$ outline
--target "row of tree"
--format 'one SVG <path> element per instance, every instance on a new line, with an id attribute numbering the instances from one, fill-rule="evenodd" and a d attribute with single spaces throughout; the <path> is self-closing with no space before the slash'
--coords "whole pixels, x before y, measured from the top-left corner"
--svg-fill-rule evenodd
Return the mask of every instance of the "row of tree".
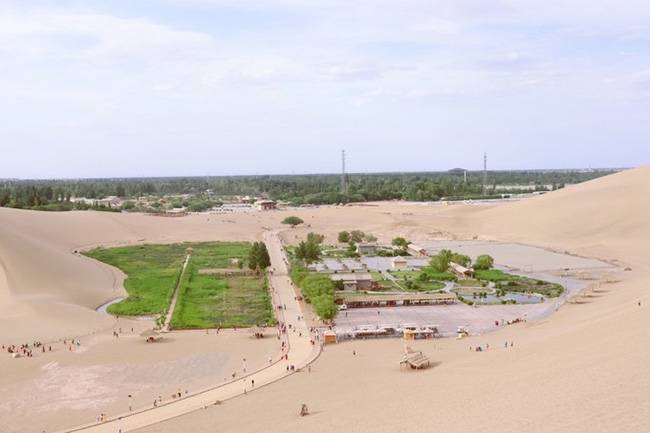
<path id="1" fill-rule="evenodd" d="M 472 262 L 469 256 L 451 251 L 447 249 L 442 249 L 435 255 L 430 258 L 430 265 L 436 272 L 443 273 L 448 271 L 451 261 L 465 267 L 469 267 L 471 266 L 476 270 L 488 270 L 492 268 L 494 264 L 494 259 L 488 255 L 481 255 L 477 257 L 472 266 Z"/>
<path id="2" fill-rule="evenodd" d="M 338 310 L 335 300 L 334 293 L 335 289 L 334 284 L 328 275 L 310 272 L 305 268 L 301 266 L 293 266 L 291 273 L 292 279 L 295 285 L 300 287 L 307 302 L 311 303 L 317 315 L 324 320 L 330 320 L 334 318 Z"/>
<path id="3" fill-rule="evenodd" d="M 112 196 L 131 198 L 152 195 L 202 194 L 211 197 L 242 195 L 265 195 L 278 200 L 286 200 L 296 204 L 326 204 L 399 199 L 415 201 L 434 201 L 446 197 L 466 197 L 479 196 L 483 193 L 482 172 L 474 171 L 468 173 L 466 179 L 464 170 L 453 170 L 448 172 L 357 174 L 348 176 L 348 194 L 340 194 L 340 175 L 296 175 L 212 177 L 83 179 L 77 180 L 0 180 L 0 206 L 6 206 L 30 208 L 55 203 L 68 202 L 72 197 L 101 198 Z M 551 185 L 551 189 L 561 188 L 568 183 L 578 183 L 611 173 L 611 171 L 575 171 L 491 171 L 488 175 L 488 195 L 496 192 L 496 185 L 531 184 L 538 190 L 545 190 L 547 185 Z"/>

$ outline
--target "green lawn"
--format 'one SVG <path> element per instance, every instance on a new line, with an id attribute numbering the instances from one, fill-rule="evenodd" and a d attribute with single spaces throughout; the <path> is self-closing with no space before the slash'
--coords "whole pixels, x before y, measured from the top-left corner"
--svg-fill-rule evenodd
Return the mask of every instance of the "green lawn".
<path id="1" fill-rule="evenodd" d="M 401 286 L 403 287 L 405 291 L 414 292 L 423 292 L 438 291 L 444 288 L 445 286 L 444 282 L 435 281 L 421 282 L 423 281 L 412 280 L 412 284 L 410 285 L 403 283 L 405 282 L 400 282 Z"/>
<path id="2" fill-rule="evenodd" d="M 408 271 L 390 271 L 391 276 L 392 275 L 396 278 L 400 280 L 404 280 L 406 278 L 412 280 L 416 279 L 419 275 L 420 275 L 421 271 L 410 270 Z"/>
<path id="3" fill-rule="evenodd" d="M 243 327 L 275 323 L 266 278 L 246 275 L 200 274 L 201 269 L 219 270 L 229 268 L 236 273 L 237 268 L 231 268 L 230 259 L 241 259 L 245 264 L 251 245 L 247 243 L 223 242 L 204 242 L 163 245 L 151 245 L 91 250 L 87 255 L 120 268 L 127 276 L 125 287 L 129 295 L 127 299 L 109 307 L 109 313 L 125 315 L 164 314 L 180 274 L 187 248 L 193 249 L 190 262 L 179 286 L 179 294 L 172 321 L 172 328 Z"/>
<path id="4" fill-rule="evenodd" d="M 397 283 L 401 288 L 395 285 L 392 281 L 386 280 L 383 281 L 384 286 L 388 289 L 397 290 L 402 290 L 412 292 L 419 292 L 438 291 L 445 287 L 444 283 L 435 279 L 428 281 L 420 281 L 419 276 L 425 271 L 413 270 L 409 270 L 407 271 L 393 271 L 389 273 L 397 279 Z"/>
<path id="5" fill-rule="evenodd" d="M 228 327 L 247 327 L 274 323 L 274 319 L 270 296 L 265 278 L 254 276 L 225 276 L 198 273 L 202 269 L 224 269 L 230 267 L 230 259 L 239 259 L 245 262 L 251 246 L 249 243 L 212 242 L 193 244 L 191 257 L 184 280 L 181 285 L 178 300 L 171 323 L 173 329 Z"/>
<path id="6" fill-rule="evenodd" d="M 505 281 L 513 279 L 513 275 L 508 274 L 500 270 L 494 269 L 488 270 L 475 270 L 475 278 L 480 280 L 497 282 L 498 281 Z"/>
<path id="7" fill-rule="evenodd" d="M 129 294 L 127 299 L 108 307 L 108 312 L 115 315 L 142 315 L 161 314 L 165 312 L 178 279 L 188 244 L 172 244 L 170 245 L 146 245 L 112 248 L 97 248 L 83 254 L 118 268 L 128 276 L 123 285 Z"/>
<path id="8" fill-rule="evenodd" d="M 495 282 L 497 288 L 505 291 L 525 293 L 537 293 L 549 298 L 558 297 L 563 293 L 564 289 L 560 284 L 553 283 L 506 273 L 499 270 L 494 269 L 485 271 L 475 271 L 475 278 L 485 281 L 491 281 Z"/>
<path id="9" fill-rule="evenodd" d="M 425 267 L 421 270 L 428 275 L 430 279 L 440 281 L 456 281 L 457 277 L 453 273 L 449 272 L 439 272 L 429 266 L 430 267 Z"/>

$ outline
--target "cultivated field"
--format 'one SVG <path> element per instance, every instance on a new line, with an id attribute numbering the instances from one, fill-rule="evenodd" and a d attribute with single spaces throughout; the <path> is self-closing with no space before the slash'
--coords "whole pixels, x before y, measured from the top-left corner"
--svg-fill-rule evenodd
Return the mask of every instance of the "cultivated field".
<path id="1" fill-rule="evenodd" d="M 159 244 L 109 248 L 98 248 L 88 251 L 86 255 L 116 267 L 127 275 L 124 285 L 129 295 L 126 299 L 108 307 L 108 312 L 115 315 L 158 315 L 166 312 L 174 289 L 178 284 L 178 299 L 173 314 L 171 324 L 174 329 L 230 327 L 243 327 L 272 324 L 274 320 L 266 279 L 262 276 L 252 274 L 245 266 L 250 247 L 250 243 L 218 242 Z M 188 253 L 190 257 L 185 273 L 181 276 L 182 266 Z"/>

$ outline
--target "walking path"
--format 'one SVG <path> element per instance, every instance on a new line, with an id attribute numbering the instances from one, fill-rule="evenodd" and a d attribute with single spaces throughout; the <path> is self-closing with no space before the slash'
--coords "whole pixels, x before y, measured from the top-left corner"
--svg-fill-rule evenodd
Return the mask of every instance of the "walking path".
<path id="1" fill-rule="evenodd" d="M 274 306 L 278 312 L 278 306 L 283 306 L 281 318 L 287 326 L 287 343 L 288 349 L 286 353 L 288 360 L 281 359 L 264 368 L 225 384 L 153 407 L 113 416 L 103 423 L 95 423 L 64 431 L 73 432 L 114 433 L 131 431 L 191 412 L 203 409 L 208 406 L 236 397 L 283 378 L 294 372 L 286 367 L 294 366 L 298 370 L 313 361 L 320 352 L 320 343 L 312 344 L 309 330 L 304 320 L 298 320 L 303 313 L 288 275 L 288 268 L 278 231 L 264 232 L 263 237 L 269 251 L 272 267 L 276 270 L 268 275 L 273 294 Z M 255 387 L 251 386 L 254 379 Z"/>
<path id="2" fill-rule="evenodd" d="M 177 301 L 178 297 L 179 289 L 188 264 L 192 253 L 188 253 L 185 259 L 176 287 L 175 287 L 171 302 L 166 315 L 163 328 L 163 331 L 168 332 L 170 331 L 170 326 L 173 315 Z"/>

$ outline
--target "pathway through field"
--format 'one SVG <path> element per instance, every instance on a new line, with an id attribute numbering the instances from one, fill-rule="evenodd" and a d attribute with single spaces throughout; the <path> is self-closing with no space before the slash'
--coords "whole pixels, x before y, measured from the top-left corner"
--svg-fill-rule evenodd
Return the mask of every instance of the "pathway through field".
<path id="1" fill-rule="evenodd" d="M 169 332 L 171 322 L 178 298 L 179 288 L 183 279 L 188 264 L 192 253 L 188 253 L 183 264 L 182 270 L 180 275 L 171 300 L 164 323 L 163 330 L 165 332 Z"/>
<path id="2" fill-rule="evenodd" d="M 114 414 L 107 422 L 91 424 L 64 431 L 73 432 L 114 433 L 131 431 L 191 412 L 203 409 L 207 406 L 252 392 L 256 388 L 272 383 L 293 373 L 286 368 L 292 364 L 297 369 L 304 367 L 315 359 L 320 352 L 320 344 L 312 344 L 309 329 L 304 320 L 298 320 L 304 314 L 288 275 L 287 263 L 279 236 L 279 231 L 264 232 L 263 237 L 269 251 L 272 267 L 275 271 L 269 274 L 269 279 L 275 311 L 283 311 L 278 320 L 293 328 L 286 333 L 288 349 L 288 360 L 280 359 L 264 368 L 225 384 L 158 406 L 139 410 L 130 413 Z M 278 310 L 278 306 L 283 306 L 283 310 Z M 169 318 L 173 310 L 170 306 Z M 255 387 L 251 386 L 254 379 Z"/>

